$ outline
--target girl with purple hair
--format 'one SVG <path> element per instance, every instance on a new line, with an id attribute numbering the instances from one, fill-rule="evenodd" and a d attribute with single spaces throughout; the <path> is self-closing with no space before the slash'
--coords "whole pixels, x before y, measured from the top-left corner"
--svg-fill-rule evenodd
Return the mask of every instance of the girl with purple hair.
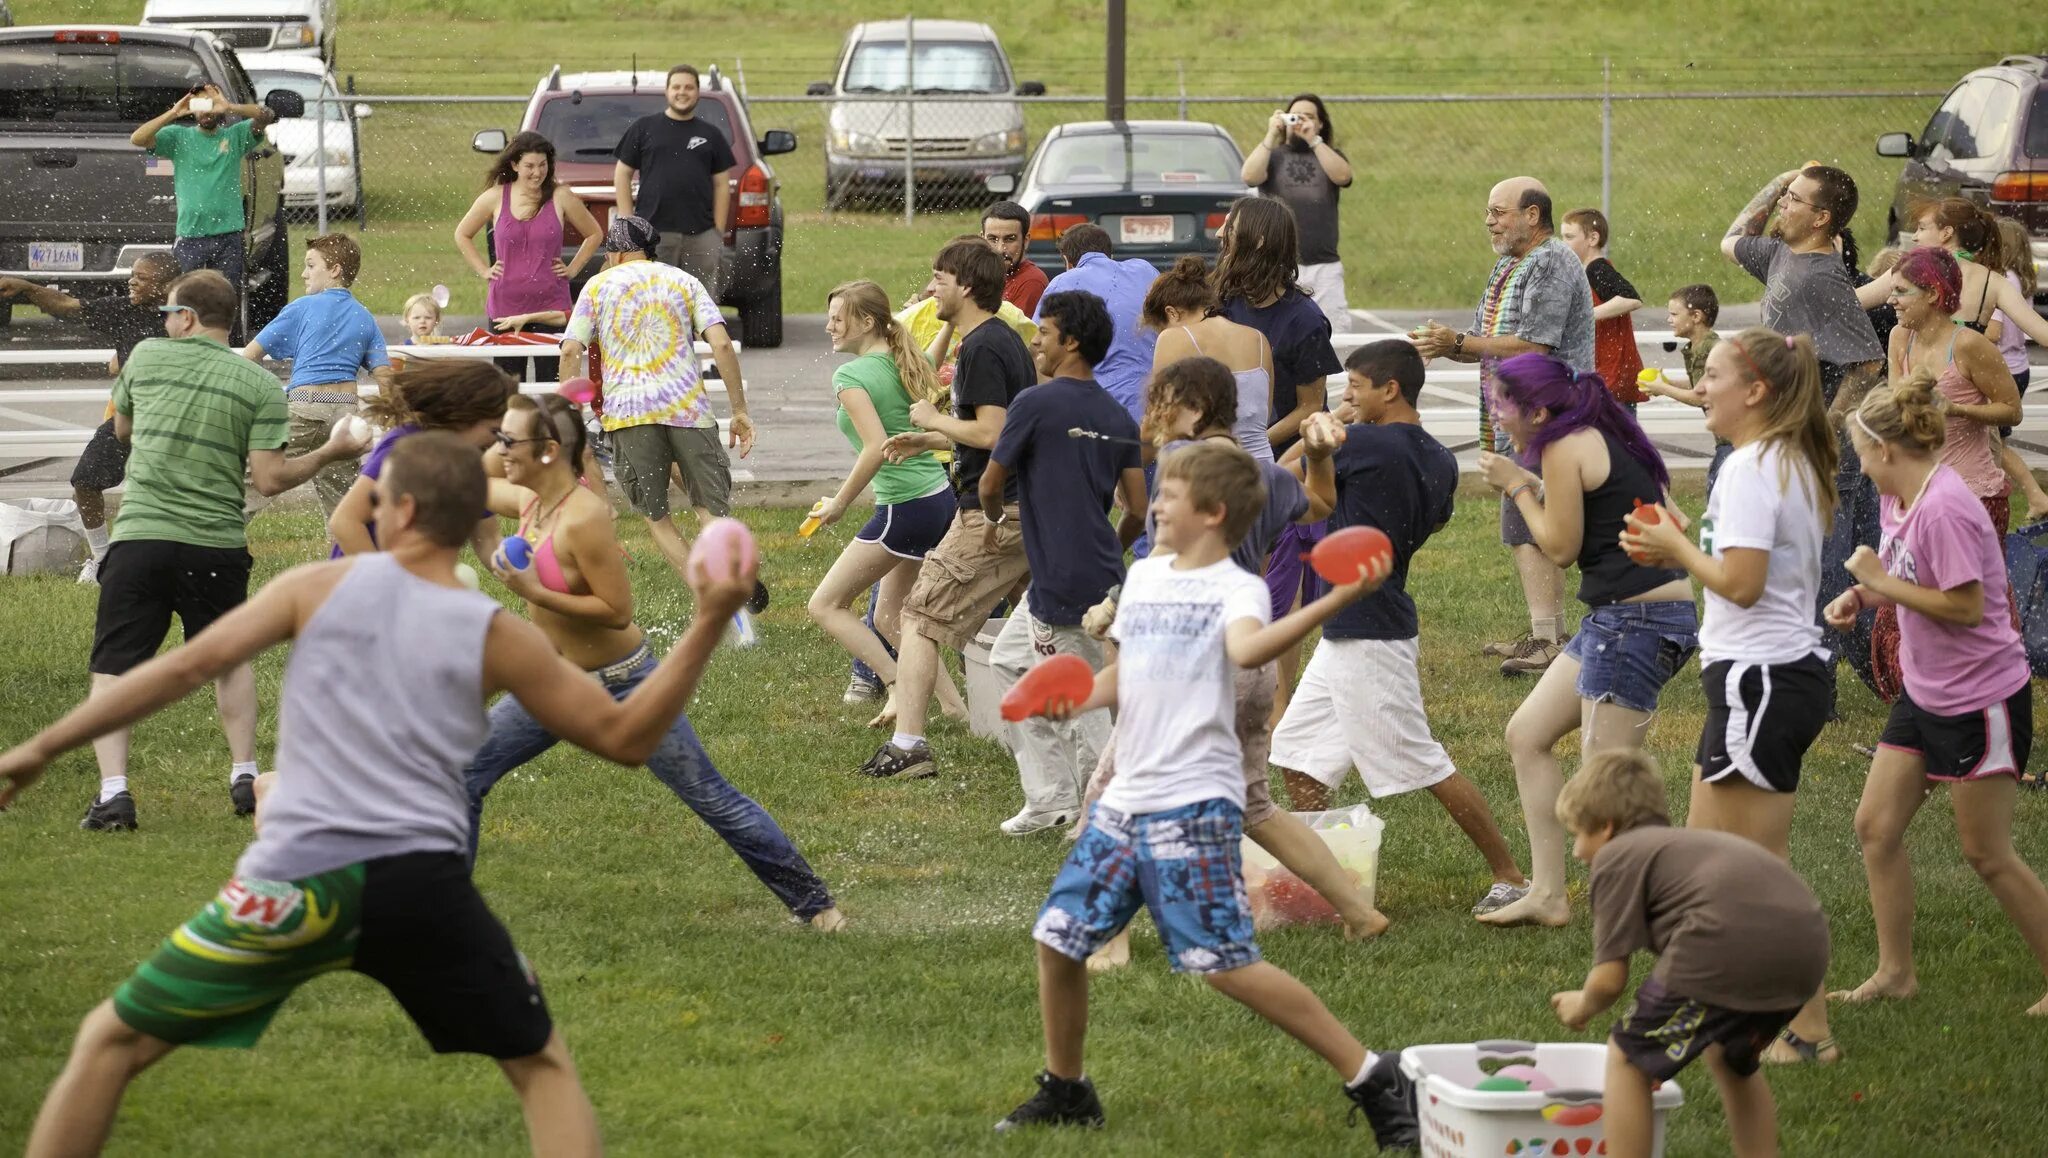
<path id="1" fill-rule="evenodd" d="M 1481 453 L 1480 471 L 1525 518 L 1536 546 L 1558 567 L 1576 564 L 1581 576 L 1578 597 L 1587 607 L 1577 632 L 1512 717 L 1505 732 L 1532 850 L 1532 881 L 1525 895 L 1477 919 L 1492 926 L 1564 926 L 1571 917 L 1565 891 L 1567 837 L 1554 809 L 1563 780 L 1554 748 L 1570 733 L 1581 731 L 1581 751 L 1641 748 L 1662 687 L 1688 660 L 1698 644 L 1698 618 L 1686 571 L 1636 563 L 1619 544 L 1628 514 L 1638 505 L 1663 504 L 1669 479 L 1665 464 L 1636 421 L 1613 397 L 1597 374 L 1581 372 L 1548 354 L 1528 353 L 1509 358 L 1496 368 L 1494 411 L 1522 460 L 1540 462 L 1540 478 L 1507 455 Z"/>

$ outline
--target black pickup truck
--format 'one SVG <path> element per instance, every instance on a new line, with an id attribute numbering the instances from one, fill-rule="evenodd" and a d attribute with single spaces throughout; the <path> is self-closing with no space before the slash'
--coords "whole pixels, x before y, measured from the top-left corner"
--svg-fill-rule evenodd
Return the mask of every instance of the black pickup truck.
<path id="1" fill-rule="evenodd" d="M 59 285 L 77 297 L 123 294 L 132 263 L 145 252 L 170 250 L 175 234 L 176 205 L 170 164 L 130 144 L 130 133 L 171 106 L 196 85 L 214 83 L 235 103 L 254 103 L 259 97 L 233 52 L 209 33 L 185 30 L 82 25 L 0 28 L 0 273 Z M 283 160 L 267 141 L 247 156 L 243 175 L 247 249 L 246 322 L 251 333 L 273 318 L 287 301 L 293 268 L 283 214 Z M 304 102 L 295 92 L 266 93 L 264 102 L 281 116 L 300 116 Z M 0 325 L 9 324 L 11 310 L 0 301 Z"/>

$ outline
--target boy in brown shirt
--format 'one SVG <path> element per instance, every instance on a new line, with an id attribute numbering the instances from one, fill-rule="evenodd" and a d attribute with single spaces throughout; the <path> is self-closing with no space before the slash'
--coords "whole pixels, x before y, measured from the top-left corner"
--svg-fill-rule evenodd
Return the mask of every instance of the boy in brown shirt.
<path id="1" fill-rule="evenodd" d="M 1606 751 L 1590 756 L 1557 799 L 1558 819 L 1575 834 L 1574 856 L 1590 865 L 1596 963 L 1580 989 L 1553 994 L 1552 1005 L 1564 1025 L 1577 1030 L 1614 1003 L 1628 984 L 1630 955 L 1642 949 L 1658 954 L 1657 965 L 1639 988 L 1631 1012 L 1611 1029 L 1605 1083 L 1605 1123 L 1609 1152 L 1619 1158 L 1650 1153 L 1653 1134 L 1652 1090 L 1703 1055 L 1721 1093 L 1735 1154 L 1746 1158 L 1778 1154 L 1775 1104 L 1759 1069 L 1761 1054 L 1820 984 L 1828 961 L 1828 932 L 1816 898 L 1802 879 L 1761 845 L 1729 833 L 1669 827 L 1664 787 L 1652 759 L 1642 753 Z"/>

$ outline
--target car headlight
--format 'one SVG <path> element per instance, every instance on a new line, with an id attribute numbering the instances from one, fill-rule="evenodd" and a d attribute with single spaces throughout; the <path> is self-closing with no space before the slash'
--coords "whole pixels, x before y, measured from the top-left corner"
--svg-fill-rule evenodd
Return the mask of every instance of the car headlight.
<path id="1" fill-rule="evenodd" d="M 278 34 L 277 43 L 282 46 L 311 46 L 316 42 L 310 25 L 294 23 L 283 25 Z"/>
<path id="2" fill-rule="evenodd" d="M 972 148 L 975 153 L 990 154 L 1019 153 L 1023 150 L 1024 135 L 1022 130 L 1013 129 L 985 134 L 975 139 Z"/>
<path id="3" fill-rule="evenodd" d="M 881 153 L 880 140 L 872 134 L 848 130 L 835 129 L 831 132 L 830 139 L 833 151 L 849 155 L 861 155 Z"/>

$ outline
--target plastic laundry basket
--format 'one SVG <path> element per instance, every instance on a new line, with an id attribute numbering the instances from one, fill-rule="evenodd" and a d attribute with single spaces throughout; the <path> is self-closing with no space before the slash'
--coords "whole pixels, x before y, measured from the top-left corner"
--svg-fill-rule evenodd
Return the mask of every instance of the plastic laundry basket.
<path id="1" fill-rule="evenodd" d="M 1474 1043 L 1415 1046 L 1402 1050 L 1401 1067 L 1415 1084 L 1422 1154 L 1427 1158 L 1537 1158 L 1541 1156 L 1604 1155 L 1603 1090 L 1607 1051 L 1606 1044 L 1568 1043 L 1540 1044 L 1507 1039 Z M 1505 1065 L 1529 1064 L 1557 1083 L 1552 1089 L 1525 1091 L 1481 1091 L 1472 1087 Z M 1663 1154 L 1668 1114 L 1684 1103 L 1682 1087 L 1674 1080 L 1664 1082 L 1653 1095 L 1652 1158 Z"/>
<path id="2" fill-rule="evenodd" d="M 1006 618 L 990 618 L 962 651 L 970 730 L 976 735 L 1007 744 L 1007 735 L 1000 712 L 1000 702 L 1005 690 L 989 663 L 990 651 L 1006 622 Z"/>

